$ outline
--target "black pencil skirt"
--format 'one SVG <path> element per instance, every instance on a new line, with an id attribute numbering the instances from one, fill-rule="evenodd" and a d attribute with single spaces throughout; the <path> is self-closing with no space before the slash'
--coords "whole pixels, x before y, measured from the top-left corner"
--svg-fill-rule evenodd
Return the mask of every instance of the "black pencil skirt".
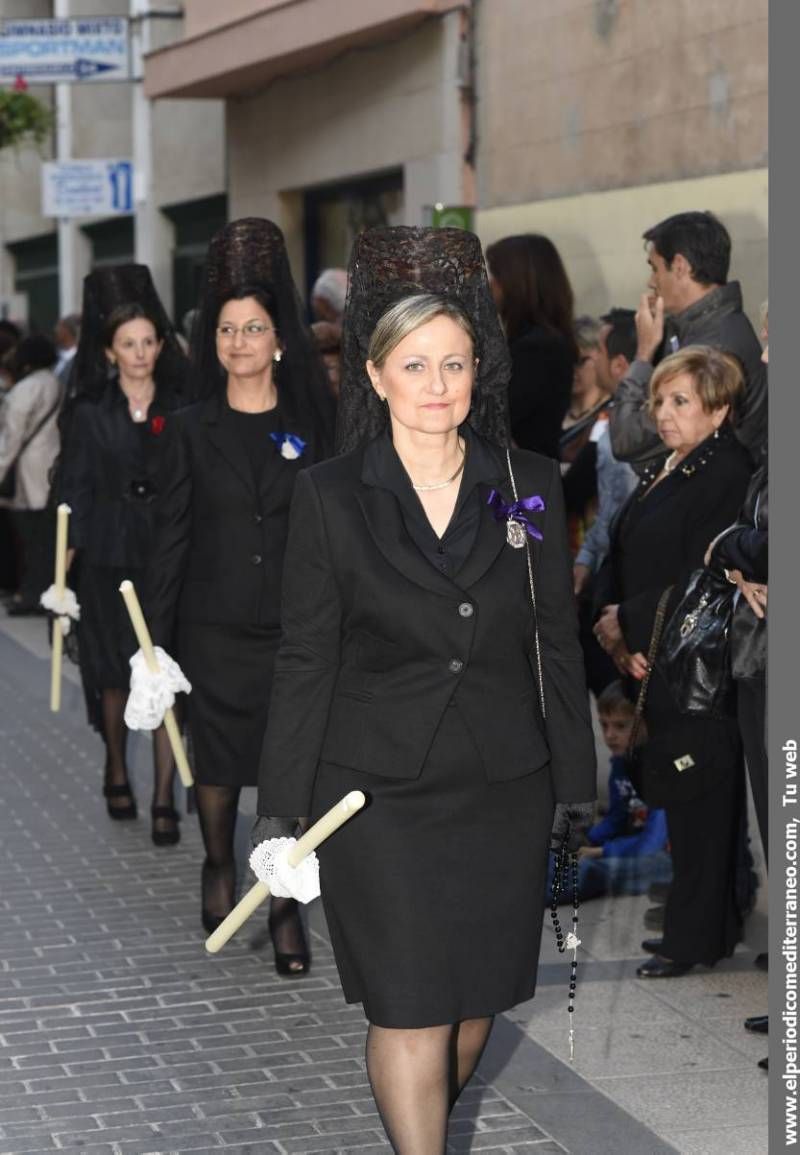
<path id="1" fill-rule="evenodd" d="M 257 785 L 262 744 L 267 723 L 272 676 L 280 635 L 279 627 L 210 625 L 182 622 L 178 630 L 178 660 L 193 689 L 187 697 L 188 723 L 191 731 L 195 779 L 199 784 L 238 787 Z"/>
<path id="2" fill-rule="evenodd" d="M 393 780 L 321 763 L 315 785 L 312 817 L 316 819 L 350 790 L 363 789 L 369 804 L 319 848 L 322 898 L 346 1001 L 362 1003 L 369 1022 L 387 1028 L 419 1028 L 493 1015 L 532 997 L 535 990 L 554 802 L 548 769 L 508 782 L 490 784 L 457 706 L 447 709 L 418 780 Z"/>

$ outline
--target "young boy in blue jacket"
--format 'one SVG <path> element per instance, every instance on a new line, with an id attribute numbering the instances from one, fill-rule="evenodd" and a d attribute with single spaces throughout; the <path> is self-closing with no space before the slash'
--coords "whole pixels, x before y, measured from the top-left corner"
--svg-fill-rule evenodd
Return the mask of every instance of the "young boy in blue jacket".
<path id="1" fill-rule="evenodd" d="M 669 882 L 672 874 L 671 861 L 667 848 L 668 838 L 666 815 L 663 809 L 649 810 L 637 794 L 630 776 L 630 765 L 627 752 L 634 720 L 634 706 L 627 697 L 620 682 L 613 682 L 601 693 L 597 701 L 599 719 L 605 742 L 611 753 L 608 787 L 609 802 L 606 816 L 585 831 L 586 844 L 577 851 L 579 899 L 583 900 L 604 895 L 632 895 L 645 893 L 652 882 Z M 554 858 L 551 854 L 550 879 L 546 893 L 548 905 L 550 901 Z M 561 902 L 571 902 L 571 891 L 561 896 Z"/>

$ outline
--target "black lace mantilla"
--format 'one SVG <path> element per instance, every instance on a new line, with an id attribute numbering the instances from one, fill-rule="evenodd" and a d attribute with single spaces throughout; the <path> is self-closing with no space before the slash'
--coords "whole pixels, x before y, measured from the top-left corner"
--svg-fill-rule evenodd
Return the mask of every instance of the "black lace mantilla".
<path id="1" fill-rule="evenodd" d="M 156 323 L 164 338 L 164 344 L 156 364 L 155 375 L 156 386 L 179 394 L 187 388 L 188 362 L 177 338 L 175 330 L 157 293 L 148 267 L 140 264 L 126 264 L 95 270 L 84 279 L 80 337 L 69 380 L 68 395 L 70 399 L 86 396 L 98 399 L 113 378 L 105 352 L 105 330 L 110 315 L 122 305 L 139 304 Z"/>
<path id="2" fill-rule="evenodd" d="M 377 321 L 391 305 L 408 294 L 433 293 L 458 300 L 470 316 L 478 338 L 479 364 L 469 421 L 477 433 L 504 447 L 508 442 L 507 388 L 510 375 L 510 357 L 488 283 L 480 242 L 476 235 L 463 230 L 399 226 L 370 229 L 358 236 L 350 257 L 348 294 L 343 325 L 342 350 L 342 376 L 336 440 L 338 453 L 345 453 L 368 442 L 383 430 L 388 419 L 386 409 L 373 390 L 365 368 L 369 343 Z"/>
<path id="3" fill-rule="evenodd" d="M 292 276 L 283 234 L 275 222 L 262 218 L 242 218 L 228 224 L 213 237 L 209 247 L 205 277 L 197 318 L 192 331 L 191 353 L 193 386 L 196 396 L 210 396 L 223 388 L 226 378 L 216 355 L 216 329 L 220 309 L 233 290 L 247 286 L 267 288 L 275 298 L 278 316 L 274 318 L 282 346 L 282 359 L 275 369 L 275 379 L 282 407 L 315 428 L 323 446 L 331 446 L 333 434 L 334 405 L 327 383 L 327 375 L 305 319 L 302 304 Z"/>

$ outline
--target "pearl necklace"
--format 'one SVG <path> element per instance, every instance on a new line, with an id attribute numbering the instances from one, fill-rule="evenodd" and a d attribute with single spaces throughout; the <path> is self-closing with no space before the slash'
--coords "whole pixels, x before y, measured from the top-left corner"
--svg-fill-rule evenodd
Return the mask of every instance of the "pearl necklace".
<path id="1" fill-rule="evenodd" d="M 443 481 L 437 483 L 427 484 L 416 484 L 412 482 L 413 489 L 417 492 L 429 492 L 445 488 L 454 482 L 464 468 L 465 462 L 465 453 L 462 449 L 462 458 L 456 470 L 450 477 Z"/>
<path id="2" fill-rule="evenodd" d="M 125 394 L 133 422 L 140 423 L 146 419 L 146 410 L 155 398 L 155 389 L 152 390 L 138 398 L 126 393 Z"/>

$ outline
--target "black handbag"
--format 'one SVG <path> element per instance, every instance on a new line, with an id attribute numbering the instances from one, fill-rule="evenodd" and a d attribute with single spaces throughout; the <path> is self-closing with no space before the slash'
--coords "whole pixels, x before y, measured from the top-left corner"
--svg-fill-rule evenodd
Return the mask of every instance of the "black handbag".
<path id="1" fill-rule="evenodd" d="M 737 725 L 727 716 L 717 717 L 691 712 L 671 721 L 668 729 L 655 733 L 650 731 L 644 745 L 636 747 L 652 671 L 658 667 L 667 628 L 675 621 L 688 596 L 688 591 L 666 624 L 666 609 L 674 587 L 668 587 L 663 591 L 657 607 L 647 658 L 648 668 L 640 687 L 628 749 L 634 783 L 648 804 L 655 807 L 691 801 L 711 791 L 729 776 L 739 757 L 739 738 Z M 692 605 L 697 609 L 702 593 Z M 687 608 L 680 620 L 693 610 Z"/>
<path id="2" fill-rule="evenodd" d="M 735 714 L 730 642 L 735 586 L 711 569 L 703 568 L 693 573 L 683 595 L 666 623 L 661 643 L 655 658 L 655 666 L 668 688 L 677 708 L 682 714 L 720 718 L 731 717 Z"/>
<path id="3" fill-rule="evenodd" d="M 741 756 L 740 736 L 734 719 L 688 715 L 672 721 L 668 729 L 650 734 L 641 751 L 641 777 L 643 797 L 650 806 L 658 807 L 695 800 L 710 792 L 730 778 L 739 764 Z"/>

